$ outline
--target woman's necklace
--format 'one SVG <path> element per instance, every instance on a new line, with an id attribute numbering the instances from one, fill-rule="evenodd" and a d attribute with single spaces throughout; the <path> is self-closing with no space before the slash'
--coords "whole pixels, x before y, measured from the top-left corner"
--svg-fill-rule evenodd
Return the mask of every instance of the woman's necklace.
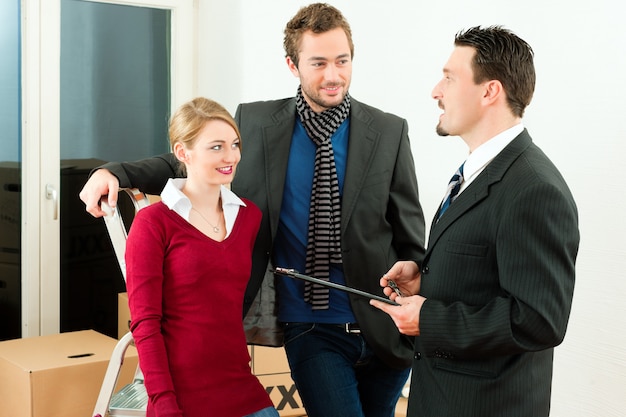
<path id="1" fill-rule="evenodd" d="M 218 233 L 220 232 L 220 228 L 219 225 L 221 221 L 221 216 L 218 220 L 218 221 L 217 225 L 214 225 L 205 218 L 196 208 L 192 206 L 192 210 L 193 210 L 209 225 L 210 225 L 214 233 Z"/>

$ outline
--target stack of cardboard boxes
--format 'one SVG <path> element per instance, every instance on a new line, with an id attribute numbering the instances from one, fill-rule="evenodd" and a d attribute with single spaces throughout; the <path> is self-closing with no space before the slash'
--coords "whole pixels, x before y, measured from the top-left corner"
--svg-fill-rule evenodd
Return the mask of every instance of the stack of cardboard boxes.
<path id="1" fill-rule="evenodd" d="M 280 348 L 259 346 L 249 346 L 252 370 L 265 388 L 278 411 L 280 416 L 305 416 L 306 414 L 294 383 L 290 376 L 290 372 L 284 348 Z"/>

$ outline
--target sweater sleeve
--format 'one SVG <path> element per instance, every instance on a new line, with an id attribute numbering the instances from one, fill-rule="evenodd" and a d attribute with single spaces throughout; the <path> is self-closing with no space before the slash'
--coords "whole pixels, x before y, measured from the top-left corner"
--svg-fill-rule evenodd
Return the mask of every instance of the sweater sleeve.
<path id="1" fill-rule="evenodd" d="M 128 236 L 125 256 L 127 273 L 127 287 L 131 320 L 131 329 L 139 355 L 140 366 L 144 375 L 146 389 L 154 409 L 159 417 L 182 417 L 183 415 L 178 405 L 169 366 L 168 354 L 161 330 L 163 287 L 163 266 L 166 243 L 166 237 L 162 221 L 156 218 L 161 211 L 156 210 L 158 202 L 137 213 Z"/>
<path id="2" fill-rule="evenodd" d="M 96 168 L 97 169 L 105 168 L 118 178 L 120 187 L 125 188 L 137 188 L 143 192 L 150 194 L 159 195 L 169 178 L 181 177 L 181 172 L 177 169 L 178 162 L 172 153 L 168 153 L 136 161 L 128 162 L 110 162 Z"/>

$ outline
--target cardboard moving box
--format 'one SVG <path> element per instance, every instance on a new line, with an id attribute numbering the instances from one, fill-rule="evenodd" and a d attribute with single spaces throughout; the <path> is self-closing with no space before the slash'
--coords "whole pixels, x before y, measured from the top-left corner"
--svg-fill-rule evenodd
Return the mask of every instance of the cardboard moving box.
<path id="1" fill-rule="evenodd" d="M 126 334 L 130 331 L 130 314 L 128 302 L 128 294 L 125 292 L 118 294 L 118 339 L 120 339 Z"/>
<path id="2" fill-rule="evenodd" d="M 117 340 L 92 330 L 87 330 L 53 335 L 10 340 L 0 343 L 0 417 L 89 417 L 93 411 L 111 355 Z M 132 346 L 127 350 L 116 390 L 131 382 L 138 363 L 136 349 Z"/>
<path id="3" fill-rule="evenodd" d="M 252 361 L 251 363 L 252 371 L 258 378 L 270 396 L 281 417 L 294 416 L 302 416 L 306 415 L 302 402 L 290 374 L 290 371 L 284 348 L 280 348 L 259 346 L 249 346 Z"/>

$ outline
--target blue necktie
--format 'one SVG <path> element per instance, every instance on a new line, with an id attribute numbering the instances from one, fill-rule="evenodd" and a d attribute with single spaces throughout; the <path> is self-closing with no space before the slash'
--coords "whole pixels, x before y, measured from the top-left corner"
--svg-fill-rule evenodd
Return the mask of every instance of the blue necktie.
<path id="1" fill-rule="evenodd" d="M 464 162 L 452 177 L 448 185 L 447 191 L 440 208 L 439 213 L 437 219 L 439 220 L 443 214 L 454 200 L 457 196 L 464 178 L 463 177 L 463 172 Z"/>

